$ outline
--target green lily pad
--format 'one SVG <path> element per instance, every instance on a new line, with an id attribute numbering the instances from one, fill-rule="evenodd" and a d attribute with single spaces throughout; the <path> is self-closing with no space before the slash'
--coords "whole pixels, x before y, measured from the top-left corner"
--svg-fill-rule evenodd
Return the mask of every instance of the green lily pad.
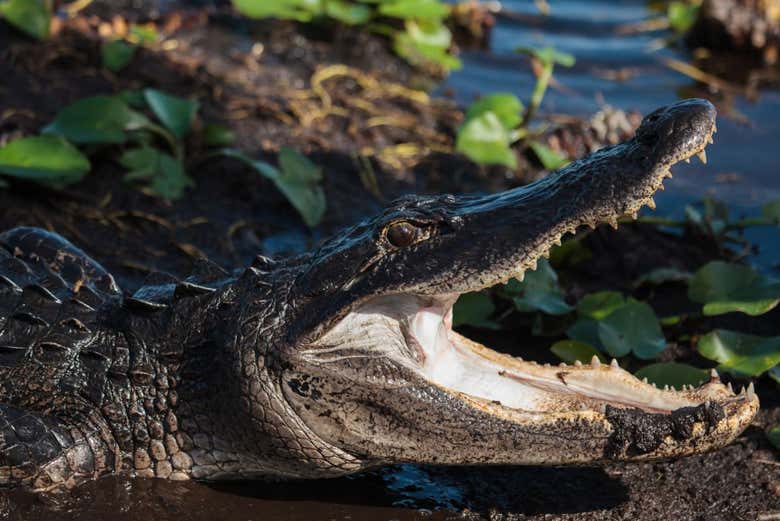
<path id="1" fill-rule="evenodd" d="M 127 132 L 145 127 L 149 124 L 149 120 L 142 114 L 131 109 L 124 100 L 116 96 L 108 96 L 100 95 L 79 100 L 61 110 L 52 122 L 41 131 L 46 134 L 58 134 L 75 143 L 88 144 L 115 144 L 124 143 L 127 139 Z"/>
<path id="2" fill-rule="evenodd" d="M 234 149 L 225 149 L 221 153 L 226 156 L 240 160 L 274 182 L 277 187 L 298 212 L 309 227 L 313 227 L 319 224 L 326 210 L 326 204 L 325 195 L 321 185 L 322 177 L 321 169 L 299 152 L 288 147 L 282 147 L 279 154 L 280 170 L 264 161 L 255 160 Z"/>
<path id="3" fill-rule="evenodd" d="M 780 336 L 766 337 L 741 333 L 736 331 L 717 329 L 701 337 L 697 346 L 698 353 L 707 358 L 719 362 L 719 368 L 741 376 L 757 376 L 773 368 L 780 363 Z"/>
<path id="4" fill-rule="evenodd" d="M 766 432 L 767 437 L 770 442 L 776 449 L 780 450 L 780 425 L 775 425 L 777 426 L 770 427 Z"/>
<path id="5" fill-rule="evenodd" d="M 8 23 L 19 29 L 29 35 L 39 39 L 45 39 L 49 34 L 50 25 L 52 17 L 51 5 L 49 1 L 45 0 L 8 0 L 0 4 L 0 13 Z"/>
<path id="6" fill-rule="evenodd" d="M 689 284 L 688 296 L 693 301 L 703 304 L 703 314 L 708 315 L 717 315 L 736 311 L 745 313 L 752 316 L 760 315 L 774 308 L 780 301 L 780 283 L 761 274 L 748 266 L 728 263 L 721 261 L 714 261 L 705 265 L 695 273 Z"/>
<path id="7" fill-rule="evenodd" d="M 616 309 L 599 322 L 599 338 L 606 352 L 615 357 L 621 357 L 633 352 L 635 356 L 641 359 L 651 359 L 665 349 L 666 342 L 657 317 L 650 306 L 642 302 L 630 301 L 625 305 Z"/>
<path id="8" fill-rule="evenodd" d="M 489 111 L 470 119 L 464 123 L 457 134 L 456 143 L 456 150 L 464 154 L 478 164 L 498 164 L 513 168 L 517 168 L 517 160 L 513 152 L 510 148 L 510 135 L 498 116 L 494 113 Z"/>
<path id="9" fill-rule="evenodd" d="M 400 18 L 404 20 L 413 19 L 439 21 L 448 16 L 450 10 L 448 6 L 439 0 L 396 0 L 381 2 L 379 6 L 379 13 L 385 16 Z"/>
<path id="10" fill-rule="evenodd" d="M 560 246 L 554 246 L 550 251 L 550 264 L 556 268 L 569 267 L 575 266 L 592 258 L 592 251 L 579 240 L 575 239 L 569 239 L 562 242 Z"/>
<path id="11" fill-rule="evenodd" d="M 108 69 L 114 72 L 118 72 L 127 66 L 131 62 L 136 50 L 136 46 L 127 43 L 121 40 L 110 40 L 103 43 L 101 47 L 102 64 Z"/>
<path id="12" fill-rule="evenodd" d="M 554 354 L 567 363 L 573 363 L 577 361 L 584 363 L 589 363 L 595 355 L 601 362 L 607 362 L 603 355 L 591 345 L 587 343 L 570 340 L 562 340 L 553 344 L 550 349 Z"/>
<path id="13" fill-rule="evenodd" d="M 579 317 L 566 331 L 566 335 L 572 340 L 590 345 L 601 351 L 605 350 L 599 336 L 599 321 L 591 318 L 583 317 Z"/>
<path id="14" fill-rule="evenodd" d="M 339 0 L 328 0 L 325 3 L 325 11 L 326 15 L 347 25 L 355 25 L 364 24 L 370 21 L 372 14 L 370 7 L 365 5 Z"/>
<path id="15" fill-rule="evenodd" d="M 462 64 L 458 58 L 448 53 L 452 37 L 450 30 L 440 22 L 432 22 L 424 20 L 415 20 L 407 19 L 405 23 L 405 30 L 396 33 L 394 41 L 394 51 L 412 64 L 423 64 L 428 62 L 437 64 L 448 70 L 455 70 L 460 68 Z"/>
<path id="16" fill-rule="evenodd" d="M 236 136 L 231 130 L 223 125 L 212 123 L 208 123 L 203 129 L 202 136 L 204 144 L 211 147 L 218 146 L 231 146 L 235 141 Z"/>
<path id="17" fill-rule="evenodd" d="M 128 181 L 148 180 L 150 190 L 161 197 L 171 200 L 179 199 L 186 188 L 194 186 L 193 180 L 187 175 L 181 162 L 169 154 L 152 147 L 147 146 L 126 151 L 120 158 L 120 163 L 129 170 L 124 179 Z"/>
<path id="18" fill-rule="evenodd" d="M 661 387 L 668 385 L 678 390 L 684 385 L 690 385 L 697 386 L 709 380 L 709 371 L 697 368 L 688 364 L 673 362 L 665 362 L 659 363 L 651 364 L 642 368 L 634 374 L 638 379 L 647 378 L 649 382 Z"/>
<path id="19" fill-rule="evenodd" d="M 148 88 L 144 90 L 145 98 L 149 106 L 162 123 L 168 129 L 180 140 L 189 133 L 194 119 L 200 104 L 196 101 L 183 98 L 166 93 L 155 89 Z"/>
<path id="20" fill-rule="evenodd" d="M 672 282 L 684 282 L 690 280 L 693 275 L 689 272 L 670 267 L 655 268 L 641 276 L 634 282 L 634 286 L 637 287 L 644 285 L 659 285 Z"/>
<path id="21" fill-rule="evenodd" d="M 465 115 L 465 121 L 489 112 L 494 113 L 502 124 L 508 131 L 518 126 L 522 121 L 522 116 L 523 106 L 520 100 L 514 95 L 510 93 L 494 93 L 483 97 L 471 104 L 468 108 Z"/>
<path id="22" fill-rule="evenodd" d="M 779 384 L 780 384 L 780 364 L 778 364 L 767 372 L 768 376 L 773 379 L 773 380 Z"/>
<path id="23" fill-rule="evenodd" d="M 495 330 L 500 328 L 499 324 L 489 319 L 495 311 L 495 306 L 489 295 L 481 292 L 472 292 L 463 294 L 457 300 L 453 308 L 453 326 L 466 325 Z"/>
<path id="24" fill-rule="evenodd" d="M 622 293 L 614 291 L 601 291 L 584 296 L 577 304 L 577 311 L 580 316 L 588 317 L 593 319 L 600 320 L 606 317 L 615 310 L 625 305 L 626 301 Z"/>
<path id="25" fill-rule="evenodd" d="M 531 141 L 527 144 L 542 165 L 547 170 L 556 170 L 561 168 L 569 163 L 569 159 L 563 156 L 542 143 L 535 141 Z"/>
<path id="26" fill-rule="evenodd" d="M 49 184 L 56 187 L 60 187 L 80 181 L 89 170 L 91 166 L 88 159 L 76 148 L 65 140 L 58 136 L 36 136 L 13 140 L 0 148 L 0 173 L 9 176 Z"/>
<path id="27" fill-rule="evenodd" d="M 523 312 L 541 311 L 551 315 L 561 315 L 572 311 L 573 307 L 565 301 L 563 293 L 558 284 L 557 275 L 546 259 L 542 258 L 538 261 L 536 270 L 526 272 L 523 281 L 513 280 L 502 288 L 502 294 L 511 298 L 517 310 Z"/>
<path id="28" fill-rule="evenodd" d="M 694 24 L 698 17 L 699 6 L 687 1 L 673 1 L 668 4 L 667 11 L 667 15 L 670 25 L 675 32 L 684 33 L 688 31 Z"/>

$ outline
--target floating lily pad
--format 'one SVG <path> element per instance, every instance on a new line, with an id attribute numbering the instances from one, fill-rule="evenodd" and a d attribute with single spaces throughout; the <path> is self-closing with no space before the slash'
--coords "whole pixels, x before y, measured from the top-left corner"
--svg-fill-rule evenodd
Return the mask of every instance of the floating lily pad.
<path id="1" fill-rule="evenodd" d="M 52 17 L 50 2 L 46 0 L 8 0 L 4 2 L 0 2 L 0 13 L 7 22 L 29 35 L 39 39 L 45 39 L 49 34 L 49 30 Z"/>
<path id="2" fill-rule="evenodd" d="M 90 164 L 87 158 L 75 147 L 59 136 L 34 136 L 11 141 L 0 148 L 0 172 L 4 175 L 49 184 L 56 187 L 60 187 L 77 182 L 90 170 Z"/>
<path id="3" fill-rule="evenodd" d="M 241 152 L 233 149 L 225 149 L 221 153 L 226 156 L 235 158 L 240 160 L 274 182 L 278 189 L 285 195 L 287 199 L 296 209 L 308 226 L 313 227 L 319 224 L 326 210 L 326 202 L 324 192 L 321 185 L 322 177 L 321 169 L 297 151 L 288 147 L 282 147 L 279 154 L 280 170 L 265 161 L 252 159 Z"/>
<path id="4" fill-rule="evenodd" d="M 149 189 L 155 194 L 167 199 L 174 200 L 178 199 L 182 196 L 185 189 L 194 185 L 193 181 L 185 172 L 183 165 L 176 158 L 153 147 L 141 147 L 127 151 L 120 157 L 120 163 L 129 170 L 124 179 L 130 181 L 145 180 L 149 182 Z"/>
<path id="5" fill-rule="evenodd" d="M 665 362 L 659 363 L 651 364 L 642 368 L 634 374 L 638 379 L 647 378 L 649 382 L 653 383 L 661 387 L 668 385 L 678 390 L 684 385 L 690 385 L 697 386 L 709 380 L 709 371 L 697 368 L 688 364 L 673 362 Z"/>
<path id="6" fill-rule="evenodd" d="M 517 160 L 514 153 L 510 148 L 510 133 L 503 125 L 500 118 L 493 111 L 488 111 L 467 120 L 459 130 L 456 140 L 456 150 L 464 154 L 474 161 L 479 164 L 498 164 L 513 168 L 517 168 Z"/>
<path id="7" fill-rule="evenodd" d="M 587 343 L 570 340 L 561 340 L 552 345 L 550 350 L 562 360 L 568 363 L 573 363 L 577 361 L 584 363 L 589 363 L 595 355 L 600 361 L 605 362 L 607 361 L 600 352 L 591 345 Z"/>
<path id="8" fill-rule="evenodd" d="M 601 291 L 584 296 L 577 304 L 577 311 L 579 315 L 599 320 L 604 318 L 620 307 L 624 306 L 626 303 L 625 297 L 620 292 L 612 291 Z"/>
<path id="9" fill-rule="evenodd" d="M 535 141 L 531 141 L 527 144 L 542 165 L 547 170 L 556 170 L 566 165 L 570 162 L 569 159 L 563 156 L 542 143 Z"/>
<path id="10" fill-rule="evenodd" d="M 131 62 L 136 50 L 136 46 L 127 43 L 121 40 L 111 40 L 103 43 L 101 47 L 101 54 L 103 65 L 108 69 L 114 72 L 118 72 L 127 66 Z"/>
<path id="11" fill-rule="evenodd" d="M 780 336 L 766 337 L 742 333 L 735 331 L 718 329 L 701 337 L 697 346 L 697 350 L 702 356 L 720 363 L 720 368 L 741 376 L 757 376 L 773 368 L 780 363 Z"/>
<path id="12" fill-rule="evenodd" d="M 229 146 L 234 143 L 236 136 L 232 131 L 223 125 L 212 123 L 208 123 L 203 129 L 202 135 L 204 143 L 208 146 Z"/>
<path id="13" fill-rule="evenodd" d="M 780 282 L 767 277 L 748 266 L 728 263 L 721 261 L 714 261 L 707 264 L 697 271 L 690 282 L 688 295 L 691 300 L 703 304 L 703 314 L 708 315 L 717 315 L 736 311 L 745 313 L 753 316 L 762 314 L 774 308 L 780 301 Z"/>
<path id="14" fill-rule="evenodd" d="M 633 283 L 637 287 L 644 285 L 658 285 L 675 282 L 685 282 L 691 279 L 693 275 L 689 272 L 675 268 L 667 267 L 653 269 L 640 277 Z"/>
<path id="15" fill-rule="evenodd" d="M 176 96 L 154 89 L 149 88 L 144 90 L 144 96 L 149 106 L 165 127 L 169 130 L 180 140 L 189 133 L 191 126 L 199 107 L 199 102 L 183 98 Z"/>
<path id="16" fill-rule="evenodd" d="M 606 352 L 615 357 L 624 356 L 632 352 L 637 357 L 643 359 L 651 359 L 664 350 L 666 343 L 659 321 L 652 308 L 644 302 L 631 301 L 615 310 L 599 322 L 599 338 Z"/>
<path id="17" fill-rule="evenodd" d="M 540 311 L 553 315 L 561 315 L 572 311 L 573 307 L 565 301 L 563 293 L 558 284 L 557 275 L 546 259 L 542 258 L 538 262 L 536 270 L 526 272 L 523 281 L 514 280 L 502 289 L 503 294 L 510 296 L 517 310 L 523 312 Z"/>
<path id="18" fill-rule="evenodd" d="M 457 300 L 453 308 L 453 326 L 468 325 L 488 329 L 499 329 L 500 325 L 489 319 L 495 311 L 495 306 L 489 295 L 481 292 L 472 292 L 463 294 Z"/>
<path id="19" fill-rule="evenodd" d="M 780 425 L 775 425 L 777 426 L 770 427 L 766 432 L 767 437 L 770 442 L 776 448 L 780 451 Z"/>
<path id="20" fill-rule="evenodd" d="M 46 134 L 58 134 L 75 143 L 88 144 L 115 144 L 124 143 L 127 139 L 127 132 L 145 127 L 150 123 L 144 115 L 131 109 L 125 101 L 117 96 L 110 96 L 100 95 L 79 100 L 61 110 L 52 123 L 45 127 L 42 132 Z"/>
<path id="21" fill-rule="evenodd" d="M 519 125 L 522 121 L 522 116 L 523 106 L 519 99 L 513 94 L 509 93 L 494 93 L 483 97 L 473 103 L 469 106 L 465 115 L 465 121 L 489 112 L 495 113 L 502 125 L 509 131 Z"/>

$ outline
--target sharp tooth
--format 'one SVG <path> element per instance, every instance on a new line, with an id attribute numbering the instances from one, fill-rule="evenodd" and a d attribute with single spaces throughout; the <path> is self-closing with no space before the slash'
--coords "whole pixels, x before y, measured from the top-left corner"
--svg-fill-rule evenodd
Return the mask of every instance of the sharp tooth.
<path id="1" fill-rule="evenodd" d="M 717 369 L 712 368 L 710 372 L 710 382 L 716 382 L 720 380 L 719 376 L 716 370 Z"/>
<path id="2" fill-rule="evenodd" d="M 706 152 L 703 150 L 697 154 L 697 156 L 702 163 L 705 164 L 707 163 L 707 159 Z"/>
<path id="3" fill-rule="evenodd" d="M 542 255 L 544 258 L 549 259 L 550 255 L 550 252 L 548 251 L 544 252 L 543 251 Z"/>
<path id="4" fill-rule="evenodd" d="M 669 387 L 668 385 L 664 385 L 663 390 L 665 391 L 669 391 Z"/>
<path id="5" fill-rule="evenodd" d="M 691 159 L 690 158 L 687 158 L 686 157 L 685 162 L 690 164 L 691 163 Z"/>
<path id="6" fill-rule="evenodd" d="M 731 381 L 730 383 L 729 381 L 726 386 L 728 391 L 729 391 L 733 396 L 734 392 Z"/>
<path id="7" fill-rule="evenodd" d="M 619 368 L 619 366 L 618 361 L 614 358 L 613 358 L 610 363 L 610 367 L 614 369 Z"/>
<path id="8" fill-rule="evenodd" d="M 657 189 L 661 191 L 664 191 L 665 189 L 664 185 L 662 184 L 660 184 Z"/>
<path id="9" fill-rule="evenodd" d="M 708 139 L 709 144 L 714 144 L 714 140 L 712 135 L 710 135 Z"/>
<path id="10" fill-rule="evenodd" d="M 580 367 L 582 366 L 582 362 L 579 360 L 575 360 L 574 365 L 576 367 Z"/>
<path id="11" fill-rule="evenodd" d="M 563 368 L 567 367 L 567 364 L 564 362 L 560 362 L 562 363 L 559 363 L 558 367 Z"/>
<path id="12" fill-rule="evenodd" d="M 648 384 L 648 380 L 647 377 L 643 377 L 642 382 L 642 383 L 647 384 Z"/>
<path id="13" fill-rule="evenodd" d="M 612 228 L 616 230 L 618 229 L 618 223 L 616 219 L 611 221 L 609 223 Z"/>
<path id="14" fill-rule="evenodd" d="M 647 206 L 653 210 L 657 209 L 656 208 L 656 204 L 653 198 L 650 198 L 646 204 Z"/>
<path id="15" fill-rule="evenodd" d="M 632 219 L 636 220 L 638 217 L 638 212 L 632 212 L 631 215 Z"/>
<path id="16" fill-rule="evenodd" d="M 753 382 L 750 382 L 747 389 L 747 396 L 750 400 L 751 399 L 755 396 L 754 386 Z"/>
<path id="17" fill-rule="evenodd" d="M 590 364 L 593 368 L 599 368 L 601 364 L 599 358 L 595 355 L 593 355 Z"/>
<path id="18" fill-rule="evenodd" d="M 739 396 L 741 396 L 745 394 L 745 387 L 743 386 L 740 391 L 739 394 Z"/>
<path id="19" fill-rule="evenodd" d="M 667 171 L 666 175 L 664 176 L 667 178 L 673 178 L 673 173 L 672 175 L 671 171 Z"/>

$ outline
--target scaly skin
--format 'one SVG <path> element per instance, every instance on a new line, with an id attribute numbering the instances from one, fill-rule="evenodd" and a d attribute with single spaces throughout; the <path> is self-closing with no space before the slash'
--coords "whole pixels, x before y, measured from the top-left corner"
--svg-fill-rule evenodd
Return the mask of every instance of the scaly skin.
<path id="1" fill-rule="evenodd" d="M 496 353 L 451 331 L 451 306 L 457 296 L 519 276 L 565 234 L 579 226 L 613 222 L 647 204 L 672 165 L 703 150 L 714 131 L 715 110 L 704 100 L 691 100 L 660 109 L 646 118 L 634 139 L 595 153 L 532 185 L 495 195 L 407 197 L 395 202 L 381 214 L 342 231 L 310 253 L 277 262 L 260 256 L 249 268 L 230 274 L 204 260 L 185 281 L 154 273 L 134 295 L 125 295 L 100 265 L 57 234 L 21 227 L 0 235 L 0 463 L 0 484 L 58 491 L 111 472 L 172 479 L 305 478 L 336 476 L 394 462 L 554 464 L 677 456 L 721 447 L 741 432 L 757 411 L 758 402 L 752 390 L 737 396 L 714 379 L 696 390 L 661 391 L 613 365 L 541 366 Z"/>

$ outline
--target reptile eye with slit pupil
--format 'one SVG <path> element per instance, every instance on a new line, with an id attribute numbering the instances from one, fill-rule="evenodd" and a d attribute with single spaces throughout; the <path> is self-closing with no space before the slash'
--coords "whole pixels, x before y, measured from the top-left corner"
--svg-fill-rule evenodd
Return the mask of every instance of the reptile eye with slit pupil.
<path id="1" fill-rule="evenodd" d="M 407 222 L 400 222 L 389 225 L 386 235 L 388 240 L 394 247 L 404 247 L 412 244 L 417 240 L 418 232 L 418 228 Z"/>

